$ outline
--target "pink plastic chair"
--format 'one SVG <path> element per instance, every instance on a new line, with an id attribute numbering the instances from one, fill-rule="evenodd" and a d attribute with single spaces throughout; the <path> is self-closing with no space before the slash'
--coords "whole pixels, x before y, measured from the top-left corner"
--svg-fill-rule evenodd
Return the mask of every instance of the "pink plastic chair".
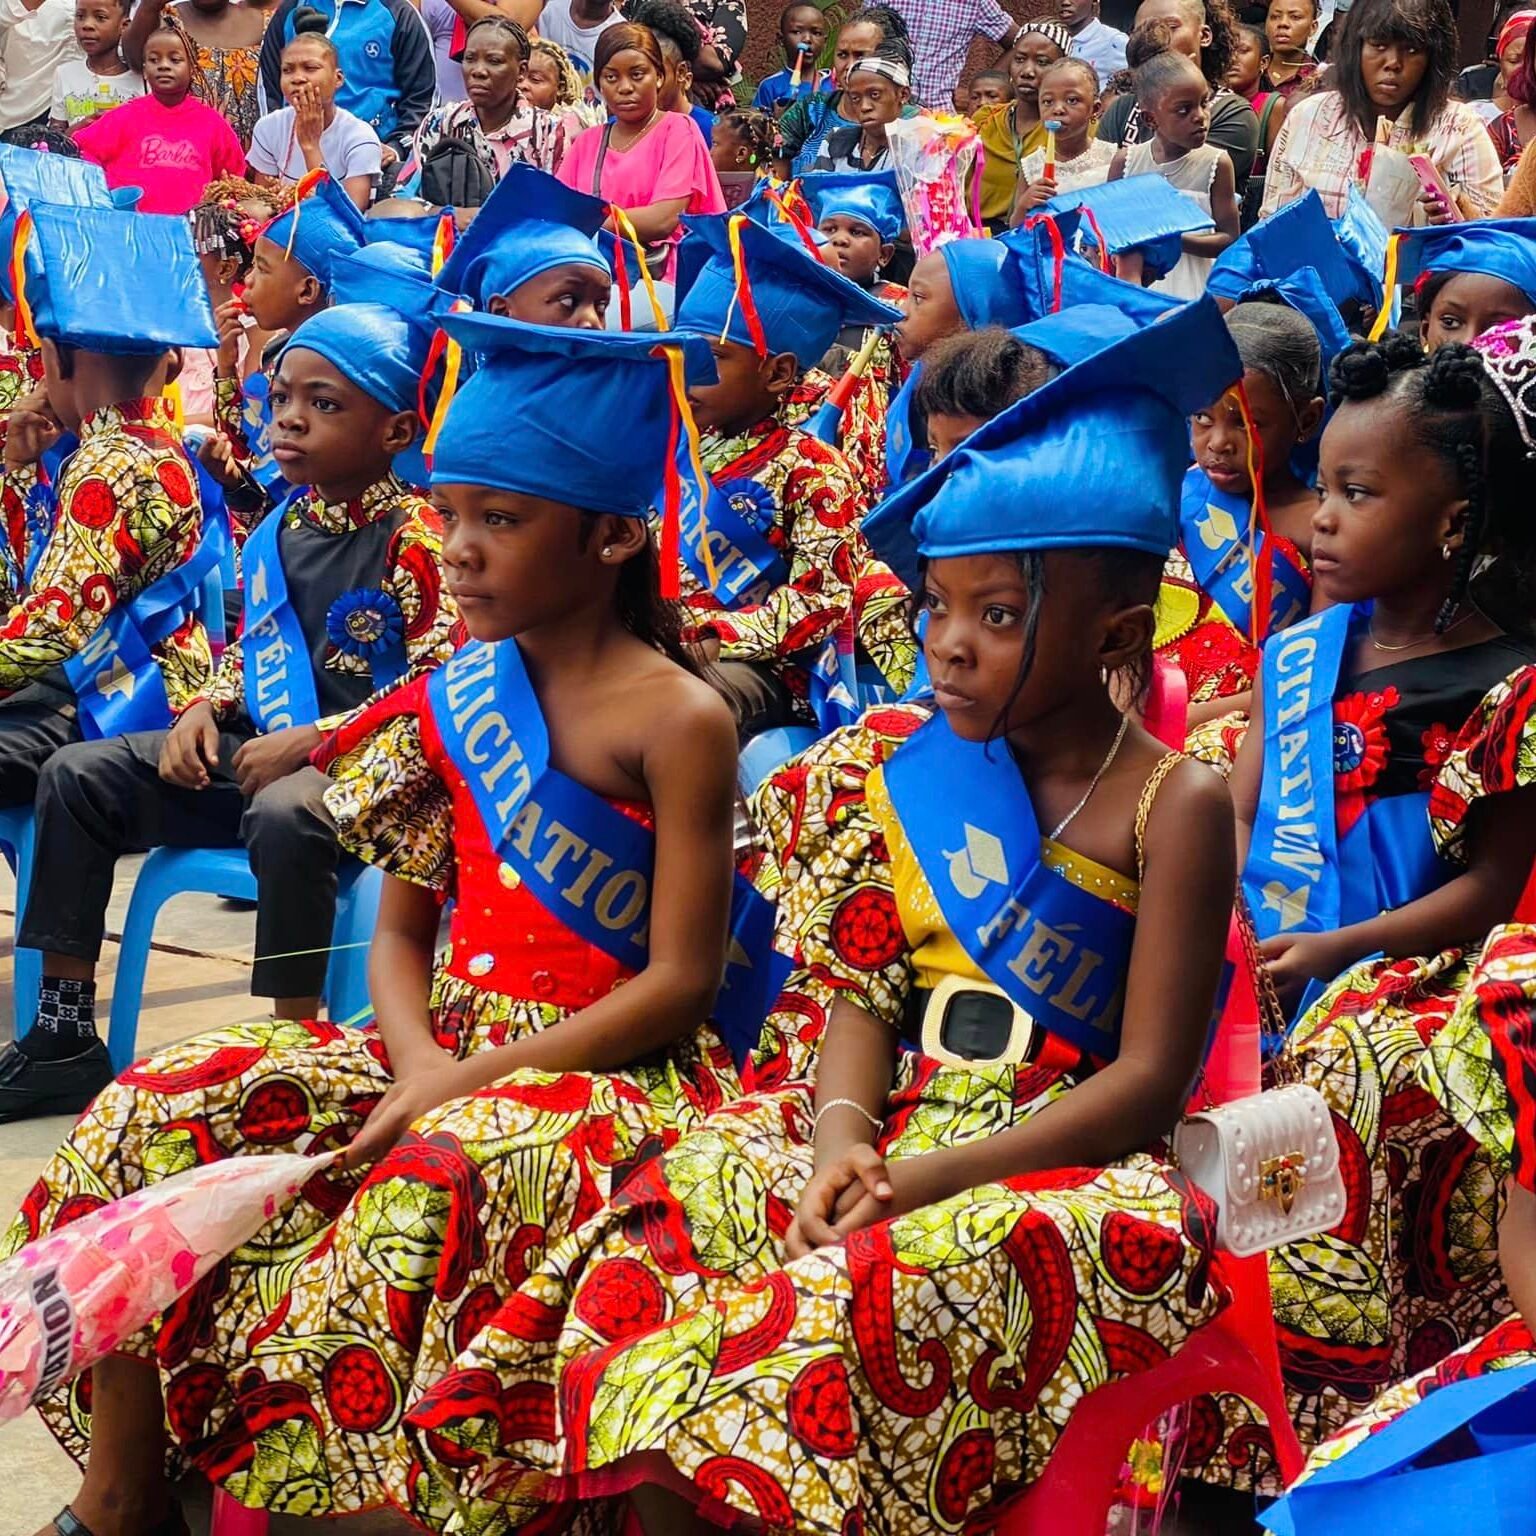
<path id="1" fill-rule="evenodd" d="M 268 1511 L 246 1509 L 220 1488 L 215 1488 L 210 1525 L 210 1536 L 266 1536 L 269 1520 Z"/>

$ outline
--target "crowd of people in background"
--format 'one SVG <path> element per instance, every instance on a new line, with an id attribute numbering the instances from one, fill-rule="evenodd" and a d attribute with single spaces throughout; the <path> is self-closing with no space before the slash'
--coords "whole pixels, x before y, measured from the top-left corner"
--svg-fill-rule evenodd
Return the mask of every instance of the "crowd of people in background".
<path id="1" fill-rule="evenodd" d="M 75 1116 L 0 1241 L 0 1261 L 167 1177 L 270 1151 L 327 1157 L 291 1201 L 121 1349 L 32 1399 L 83 1477 L 45 1536 L 185 1536 L 176 1482 L 195 1470 L 247 1509 L 322 1518 L 390 1507 L 444 1536 L 563 1530 L 931 1536 L 1103 1499 L 1108 1531 L 1132 1531 L 1184 1489 L 1190 1531 L 1280 1530 L 1311 1536 L 1367 1482 L 1393 1536 L 1437 1533 L 1445 1510 L 1385 1474 L 1494 1464 L 1529 1425 L 1478 1417 L 1536 1358 L 1536 206 L 1536 11 L 1506 5 L 1468 68 L 1450 0 L 1140 0 L 1121 31 L 1084 0 L 1017 17 L 994 0 L 785 5 L 769 69 L 750 80 L 741 0 L 0 0 L 0 839 L 18 871 L 17 945 L 39 972 L 0 1057 L 0 1122 Z M 124 857 L 156 848 L 244 851 L 255 886 L 252 1023 L 195 1035 L 130 1064 L 96 1019 L 108 906 Z M 1095 1486 L 1107 1387 L 1172 1380 L 1194 1348 L 1245 1367 L 1145 1426 Z M 367 1007 L 339 1017 L 333 952 L 371 890 Z M 905 155 L 923 132 L 952 156 L 920 186 Z"/>

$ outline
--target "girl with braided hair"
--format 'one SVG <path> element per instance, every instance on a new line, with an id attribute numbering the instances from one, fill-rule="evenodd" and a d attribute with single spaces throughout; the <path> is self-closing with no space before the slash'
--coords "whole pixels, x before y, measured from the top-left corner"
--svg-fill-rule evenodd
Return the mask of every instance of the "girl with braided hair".
<path id="1" fill-rule="evenodd" d="M 1288 1011 L 1320 994 L 1290 1031 L 1303 1076 L 1331 1105 L 1349 1197 L 1345 1216 L 1329 1233 L 1273 1251 L 1269 1265 L 1284 1370 L 1298 1432 L 1309 1447 L 1335 1432 L 1373 1396 L 1485 1332 L 1508 1307 L 1494 1255 L 1501 1180 L 1496 1161 L 1462 1126 L 1482 1105 L 1475 1060 L 1462 1067 L 1458 1102 L 1426 1090 L 1450 1038 L 1485 1006 L 1487 938 L 1513 918 L 1536 853 L 1536 646 L 1525 632 L 1530 609 L 1501 618 L 1496 576 L 1524 574 L 1534 553 L 1529 514 L 1531 423 L 1478 351 L 1452 343 L 1426 357 L 1413 339 L 1353 344 L 1335 359 L 1330 378 L 1337 409 L 1323 437 L 1310 553 L 1317 592 L 1331 606 L 1279 632 L 1265 647 L 1250 731 L 1231 774 L 1247 894 L 1266 967 Z M 1223 1478 L 1270 1471 L 1244 1409 L 1223 1398 L 1227 1435 L 1201 1435 L 1201 1474 Z M 1536 999 L 1536 943 L 1501 945 L 1498 970 L 1520 1010 Z"/>

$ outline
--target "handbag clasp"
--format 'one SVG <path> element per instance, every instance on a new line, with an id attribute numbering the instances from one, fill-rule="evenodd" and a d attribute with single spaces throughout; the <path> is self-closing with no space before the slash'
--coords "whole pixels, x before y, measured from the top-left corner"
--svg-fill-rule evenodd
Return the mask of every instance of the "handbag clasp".
<path id="1" fill-rule="evenodd" d="M 1259 1195 L 1261 1199 L 1277 1201 L 1283 1215 L 1289 1215 L 1306 1182 L 1306 1161 L 1301 1151 L 1293 1151 L 1265 1159 L 1259 1166 Z"/>

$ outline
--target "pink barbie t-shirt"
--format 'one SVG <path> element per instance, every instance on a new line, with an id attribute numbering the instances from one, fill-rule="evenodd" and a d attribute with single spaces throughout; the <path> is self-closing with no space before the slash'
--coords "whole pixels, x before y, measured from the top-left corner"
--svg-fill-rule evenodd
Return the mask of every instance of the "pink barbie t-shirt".
<path id="1" fill-rule="evenodd" d="M 218 112 L 190 95 L 172 108 L 148 94 L 113 108 L 73 135 L 85 158 L 102 166 L 110 189 L 134 185 L 144 192 L 137 208 L 145 213 L 183 215 L 200 201 L 204 187 L 223 176 L 242 176 L 247 164 L 236 133 Z"/>

